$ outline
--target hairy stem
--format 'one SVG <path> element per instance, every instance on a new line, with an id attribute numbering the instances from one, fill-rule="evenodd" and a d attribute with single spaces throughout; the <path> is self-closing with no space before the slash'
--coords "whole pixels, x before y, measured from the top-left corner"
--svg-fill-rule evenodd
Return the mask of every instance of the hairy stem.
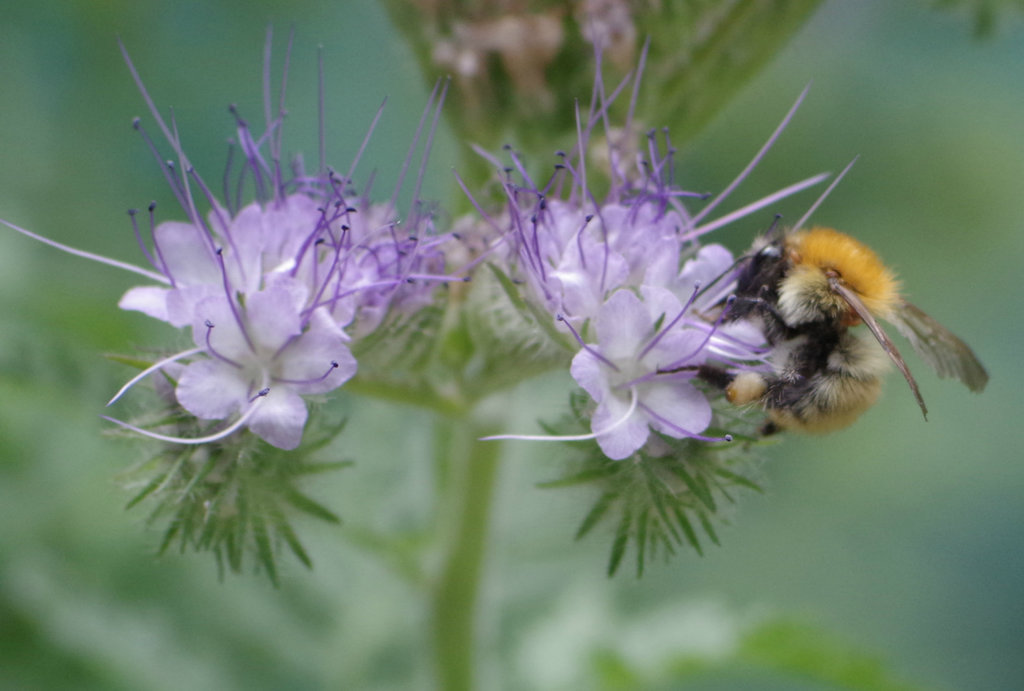
<path id="1" fill-rule="evenodd" d="M 476 441 L 489 432 L 469 419 L 439 421 L 435 450 L 441 490 L 440 509 L 446 532 L 445 556 L 432 591 L 432 628 L 438 688 L 447 691 L 467 691 L 474 686 L 474 666 L 478 599 L 489 528 L 491 507 L 497 475 L 501 444 Z"/>

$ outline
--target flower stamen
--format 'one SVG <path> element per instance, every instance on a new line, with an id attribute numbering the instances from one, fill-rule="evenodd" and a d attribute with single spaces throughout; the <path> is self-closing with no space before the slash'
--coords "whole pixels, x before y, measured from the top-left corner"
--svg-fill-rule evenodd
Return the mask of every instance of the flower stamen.
<path id="1" fill-rule="evenodd" d="M 211 334 L 216 325 L 208 319 L 204 323 L 206 330 L 205 339 L 206 347 L 206 351 L 210 353 L 215 358 L 238 369 L 244 369 L 243 365 L 219 353 L 213 346 L 211 340 Z"/>
<path id="2" fill-rule="evenodd" d="M 170 356 L 156 362 L 142 371 L 122 386 L 118 391 L 105 405 L 110 406 L 120 399 L 130 388 L 150 374 L 175 361 L 203 352 L 203 348 L 195 347 Z"/>
<path id="3" fill-rule="evenodd" d="M 569 321 L 564 318 L 564 315 L 556 315 L 556 320 L 565 324 L 581 347 L 593 356 L 599 361 L 606 365 L 615 371 L 619 371 L 619 367 L 614 363 L 592 347 L 584 342 L 582 338 L 578 332 Z"/>
<path id="4" fill-rule="evenodd" d="M 570 442 L 575 441 L 587 441 L 612 432 L 627 421 L 638 408 L 638 397 L 636 389 L 631 388 L 631 403 L 625 414 L 609 426 L 599 431 L 578 435 L 518 435 L 514 434 L 494 435 L 480 438 L 479 441 L 507 440 L 538 441 Z"/>
<path id="5" fill-rule="evenodd" d="M 722 437 L 711 437 L 691 432 L 673 423 L 656 413 L 649 407 L 640 403 L 639 408 L 652 418 L 662 424 L 676 431 L 681 435 L 701 441 L 710 442 L 729 442 L 733 441 L 733 435 L 727 434 Z"/>
<path id="6" fill-rule="evenodd" d="M 324 374 L 318 377 L 307 379 L 291 379 L 275 377 L 270 378 L 275 382 L 280 383 L 303 385 L 318 383 L 327 379 L 333 371 L 339 367 L 339 362 L 332 360 Z"/>
<path id="7" fill-rule="evenodd" d="M 187 445 L 197 445 L 211 443 L 227 437 L 243 427 L 258 409 L 260 403 L 269 392 L 269 388 L 265 388 L 256 394 L 253 398 L 249 400 L 250 406 L 234 423 L 216 433 L 205 437 L 195 438 L 178 437 L 156 433 L 109 416 L 100 416 L 104 419 L 139 434 L 159 441 Z"/>

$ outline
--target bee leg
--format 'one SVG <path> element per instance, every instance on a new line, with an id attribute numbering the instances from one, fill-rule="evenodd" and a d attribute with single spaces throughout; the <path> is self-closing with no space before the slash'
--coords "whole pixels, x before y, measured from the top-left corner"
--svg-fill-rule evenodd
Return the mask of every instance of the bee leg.
<path id="1" fill-rule="evenodd" d="M 738 374 L 731 373 L 722 368 L 710 365 L 703 365 L 698 368 L 698 377 L 715 387 L 725 391 L 727 400 L 736 405 L 744 405 L 754 403 L 764 406 L 769 389 L 777 385 L 777 381 L 770 381 L 762 374 L 754 372 L 742 372 Z M 781 427 L 771 420 L 766 420 L 759 430 L 760 436 L 769 436 L 782 431 Z"/>
<path id="2" fill-rule="evenodd" d="M 742 405 L 761 401 L 770 384 L 764 375 L 760 373 L 747 371 L 736 374 L 719 367 L 708 365 L 700 365 L 697 370 L 699 378 L 725 392 L 727 400 L 735 405 Z"/>
<path id="3" fill-rule="evenodd" d="M 690 365 L 669 369 L 661 369 L 657 370 L 657 374 L 672 374 L 687 371 L 696 373 L 697 378 L 702 380 L 720 390 L 727 391 L 729 387 L 737 376 L 731 373 L 724 368 L 712 365 L 703 364 L 698 366 Z"/>
<path id="4" fill-rule="evenodd" d="M 736 376 L 723 368 L 711 365 L 704 364 L 697 367 L 697 376 L 704 381 L 713 386 L 724 391 L 728 389 Z"/>
<path id="5" fill-rule="evenodd" d="M 762 319 L 764 334 L 769 343 L 773 345 L 787 338 L 790 332 L 790 328 L 774 302 L 764 297 L 758 296 L 736 296 L 725 318 L 728 321 L 736 321 L 753 316 Z"/>
<path id="6" fill-rule="evenodd" d="M 758 296 L 735 296 L 727 318 L 736 319 L 740 319 L 753 314 L 772 319 L 784 325 L 785 321 L 774 302 L 766 297 Z"/>

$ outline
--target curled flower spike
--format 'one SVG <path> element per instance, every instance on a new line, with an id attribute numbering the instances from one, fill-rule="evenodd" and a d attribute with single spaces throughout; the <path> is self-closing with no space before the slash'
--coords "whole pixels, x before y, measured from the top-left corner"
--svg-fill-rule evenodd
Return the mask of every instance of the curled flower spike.
<path id="1" fill-rule="evenodd" d="M 197 439 L 150 432 L 160 440 L 189 444 L 220 439 L 243 426 L 277 448 L 292 449 L 299 445 L 308 414 L 305 397 L 338 389 L 357 372 L 350 342 L 375 330 L 392 310 L 414 310 L 428 303 L 436 283 L 453 279 L 445 275 L 441 244 L 447 237 L 435 233 L 430 209 L 418 199 L 426 160 L 447 86 L 439 82 L 423 115 L 401 172 L 404 179 L 422 137 L 425 141 L 410 211 L 403 216 L 396 206 L 402 178 L 389 201 L 375 204 L 352 181 L 362 148 L 344 177 L 324 166 L 322 59 L 320 110 L 321 135 L 319 171 L 306 172 L 299 157 L 289 163 L 281 160 L 287 66 L 276 100 L 271 93 L 270 34 L 268 30 L 264 68 L 264 128 L 258 133 L 233 105 L 236 133 L 223 182 L 223 199 L 218 199 L 186 155 L 175 119 L 162 117 L 123 45 L 124 58 L 154 121 L 174 156 L 167 162 L 139 118 L 132 123 L 154 156 L 185 214 L 185 220 L 155 223 L 153 205 L 149 206 L 150 230 L 145 234 L 132 211 L 132 225 L 150 269 L 130 266 L 55 243 L 12 225 L 18 231 L 74 254 L 133 271 L 156 283 L 129 288 L 118 303 L 122 309 L 138 311 L 178 328 L 190 327 L 195 348 L 157 362 L 142 374 L 165 371 L 175 381 L 175 400 L 196 419 L 222 422 Z M 134 377 L 111 401 L 116 401 L 142 377 Z M 245 203 L 245 188 L 253 189 L 255 199 Z M 363 145 L 363 149 L 381 115 L 379 110 Z"/>
<path id="2" fill-rule="evenodd" d="M 551 177 L 535 183 L 517 154 L 510 151 L 511 166 L 484 152 L 485 157 L 501 169 L 507 205 L 505 215 L 488 218 L 500 236 L 508 275 L 526 284 L 527 298 L 571 332 L 580 345 L 569 372 L 594 401 L 590 429 L 605 455 L 613 460 L 627 458 L 645 446 L 652 430 L 671 438 L 719 441 L 727 437 L 703 436 L 713 417 L 708 395 L 692 381 L 700 366 L 711 360 L 737 369 L 764 368 L 764 335 L 749 321 L 725 321 L 723 307 L 735 286 L 735 258 L 720 244 L 699 245 L 700 238 L 715 228 L 765 208 L 780 199 L 823 181 L 825 175 L 812 176 L 718 218 L 709 218 L 753 170 L 779 136 L 804 98 L 806 89 L 749 164 L 723 191 L 694 212 L 689 205 L 708 196 L 682 190 L 675 183 L 674 149 L 666 132 L 648 132 L 646 148 L 631 151 L 620 131 L 609 125 L 608 108 L 629 83 L 628 78 L 607 95 L 597 76 L 589 115 L 577 115 L 577 141 L 573 155 L 561 152 Z M 598 200 L 587 183 L 599 171 L 611 182 L 603 201 Z M 642 61 L 641 56 L 624 131 L 631 132 Z M 596 129 L 602 128 L 608 152 L 595 158 Z M 595 170 L 586 157 L 598 159 L 606 170 Z"/>

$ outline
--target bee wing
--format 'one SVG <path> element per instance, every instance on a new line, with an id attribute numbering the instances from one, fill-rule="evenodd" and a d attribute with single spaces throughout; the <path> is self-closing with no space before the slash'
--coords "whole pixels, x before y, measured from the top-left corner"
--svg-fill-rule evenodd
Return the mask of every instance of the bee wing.
<path id="1" fill-rule="evenodd" d="M 903 375 L 909 386 L 924 416 L 927 420 L 927 409 L 916 382 L 895 344 L 891 340 L 868 309 L 853 290 L 846 286 L 839 278 L 832 277 L 828 279 L 831 290 L 843 298 L 856 313 L 871 332 L 881 346 Z"/>
<path id="2" fill-rule="evenodd" d="M 978 360 L 969 346 L 927 314 L 912 304 L 904 301 L 897 308 L 893 316 L 888 319 L 909 342 L 921 358 L 926 362 L 943 378 L 956 377 L 972 391 L 979 392 L 985 388 L 989 377 L 987 372 Z"/>

